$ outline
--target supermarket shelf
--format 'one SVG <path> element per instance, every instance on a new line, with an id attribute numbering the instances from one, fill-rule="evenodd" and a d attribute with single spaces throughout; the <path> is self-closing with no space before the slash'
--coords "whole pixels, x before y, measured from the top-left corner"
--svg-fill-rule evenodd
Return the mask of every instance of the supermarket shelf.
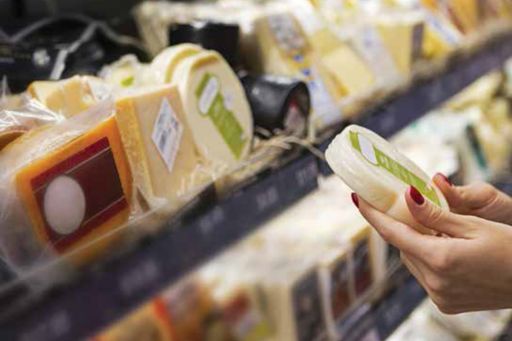
<path id="1" fill-rule="evenodd" d="M 3 322 L 0 326 L 0 340 L 35 340 L 39 341 L 78 340 L 88 337 L 91 333 L 121 317 L 206 260 L 248 234 L 274 215 L 317 188 L 318 171 L 316 159 L 310 155 L 303 155 L 281 168 L 264 175 L 255 183 L 236 192 L 195 219 L 182 222 L 177 226 L 169 226 L 169 232 L 152 241 L 146 243 L 139 249 L 120 260 L 107 265 L 102 271 L 83 278 L 79 283 L 61 290 L 21 315 Z"/>
<path id="2" fill-rule="evenodd" d="M 261 175 L 258 179 L 190 219 L 174 222 L 157 238 L 147 241 L 138 249 L 119 260 L 109 263 L 71 285 L 60 289 L 23 313 L 0 322 L 0 340 L 44 341 L 49 340 L 80 340 L 119 318 L 200 264 L 255 230 L 261 224 L 317 188 L 319 169 L 324 173 L 328 173 L 325 163 L 318 163 L 314 156 L 305 153 L 298 156 L 284 166 Z M 382 106 L 363 115 L 357 122 L 374 130 L 385 137 L 390 136 L 455 94 L 478 77 L 500 66 L 512 53 L 512 34 L 507 34 L 493 40 L 470 56 L 457 58 L 443 74 L 430 79 L 419 80 L 410 90 L 396 96 Z M 364 313 L 347 333 L 347 340 L 361 340 L 360 336 L 366 333 L 376 333 L 377 341 L 387 335 L 408 315 L 424 295 L 414 280 L 410 279 L 375 307 Z M 320 147 L 324 149 L 331 140 L 327 139 Z"/>

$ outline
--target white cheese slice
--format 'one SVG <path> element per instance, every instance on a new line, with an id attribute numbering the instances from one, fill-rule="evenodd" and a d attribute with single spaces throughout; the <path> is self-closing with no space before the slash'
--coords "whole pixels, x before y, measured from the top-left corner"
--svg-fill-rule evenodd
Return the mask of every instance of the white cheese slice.
<path id="1" fill-rule="evenodd" d="M 429 233 L 428 229 L 417 223 L 408 210 L 405 200 L 404 193 L 411 185 L 417 188 L 425 198 L 443 209 L 448 209 L 448 204 L 440 191 L 433 183 L 427 174 L 397 150 L 384 139 L 369 130 L 352 124 L 333 140 L 326 152 L 327 161 L 335 173 L 344 180 L 347 185 L 366 201 L 379 210 L 387 213 L 394 218 L 413 227 L 422 232 Z"/>

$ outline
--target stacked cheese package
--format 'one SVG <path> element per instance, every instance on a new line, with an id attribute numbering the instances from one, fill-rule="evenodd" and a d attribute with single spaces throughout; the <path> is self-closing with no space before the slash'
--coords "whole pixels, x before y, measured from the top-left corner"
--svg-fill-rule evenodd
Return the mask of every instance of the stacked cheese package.
<path id="1" fill-rule="evenodd" d="M 319 190 L 267 224 L 252 236 L 201 268 L 190 278 L 176 285 L 110 328 L 99 334 L 98 340 L 127 340 L 121 335 L 161 335 L 154 340 L 291 340 L 340 340 L 339 324 L 355 306 L 377 294 L 373 289 L 377 288 L 385 277 L 388 266 L 386 258 L 386 246 L 359 215 L 350 200 L 350 191 L 336 178 L 329 178 L 322 182 Z M 174 338 L 163 336 L 170 332 Z M 185 320 L 188 327 L 185 335 Z"/>
<path id="2" fill-rule="evenodd" d="M 149 65 L 142 65 L 127 56 L 112 66 L 103 78 L 79 76 L 59 81 L 35 81 L 26 91 L 30 102 L 38 103 L 43 113 L 52 113 L 57 119 L 26 132 L 6 146 L 0 154 L 0 165 L 5 171 L 0 176 L 0 256 L 17 272 L 23 274 L 60 257 L 58 269 L 67 269 L 89 263 L 107 251 L 116 250 L 113 243 L 122 235 L 129 234 L 133 237 L 150 232 L 191 200 L 217 177 L 241 165 L 251 150 L 253 132 L 251 111 L 241 84 L 230 67 L 218 53 L 190 45 L 167 49 Z M 48 282 L 57 277 L 43 275 Z"/>

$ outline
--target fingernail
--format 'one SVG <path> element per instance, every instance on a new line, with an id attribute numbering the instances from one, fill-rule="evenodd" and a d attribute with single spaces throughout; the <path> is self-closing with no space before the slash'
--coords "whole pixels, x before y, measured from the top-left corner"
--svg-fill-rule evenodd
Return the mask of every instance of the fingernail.
<path id="1" fill-rule="evenodd" d="M 351 193 L 351 197 L 354 204 L 358 209 L 359 207 L 359 199 L 357 194 L 355 193 Z"/>
<path id="2" fill-rule="evenodd" d="M 409 194 L 416 204 L 421 206 L 425 201 L 424 197 L 423 196 L 414 186 L 410 186 L 409 190 Z"/>
<path id="3" fill-rule="evenodd" d="M 438 173 L 438 174 L 449 186 L 453 186 L 453 184 L 448 177 L 441 173 Z"/>

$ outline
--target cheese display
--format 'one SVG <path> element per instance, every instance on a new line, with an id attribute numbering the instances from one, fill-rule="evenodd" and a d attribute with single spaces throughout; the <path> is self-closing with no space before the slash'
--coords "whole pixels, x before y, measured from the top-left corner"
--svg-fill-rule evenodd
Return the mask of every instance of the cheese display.
<path id="1" fill-rule="evenodd" d="M 429 233 L 429 230 L 417 223 L 410 213 L 406 205 L 404 194 L 409 186 L 414 186 L 432 203 L 444 209 L 448 209 L 448 204 L 439 189 L 434 185 L 429 177 L 411 161 L 405 157 L 386 141 L 374 133 L 362 127 L 351 125 L 335 138 L 326 152 L 327 161 L 335 173 L 342 178 L 347 185 L 365 200 L 381 211 L 386 213 L 398 220 L 404 222 L 424 233 Z"/>
<path id="2" fill-rule="evenodd" d="M 245 47 L 245 52 L 249 67 L 256 72 L 263 72 L 300 78 L 307 83 L 311 94 L 312 104 L 312 125 L 319 128 L 341 121 L 341 112 L 338 105 L 340 99 L 349 91 L 342 86 L 338 86 L 335 78 L 329 76 L 329 70 L 320 62 L 299 22 L 292 13 L 276 10 L 263 15 L 255 20 L 254 26 L 256 34 L 254 43 Z"/>
<path id="3" fill-rule="evenodd" d="M 154 208 L 165 204 L 174 210 L 180 207 L 196 193 L 201 184 L 201 180 L 198 176 L 201 159 L 197 153 L 191 130 L 182 108 L 177 87 L 169 85 L 165 85 L 157 87 L 147 87 L 133 91 L 129 94 L 116 100 L 116 116 L 125 150 L 132 170 L 135 186 L 150 207 Z M 166 199 L 164 204 L 157 199 Z"/>
<path id="4" fill-rule="evenodd" d="M 149 71 L 154 75 L 155 82 L 158 84 L 170 83 L 173 78 L 175 70 L 181 61 L 202 51 L 202 50 L 199 46 L 192 44 L 182 44 L 167 48 L 158 54 L 153 60 L 150 65 Z"/>
<path id="5" fill-rule="evenodd" d="M 98 102 L 110 97 L 111 95 L 111 89 L 99 78 L 87 76 L 76 76 L 74 77 L 60 81 L 35 81 L 28 87 L 28 92 L 33 98 L 38 100 L 50 110 L 54 112 L 59 113 L 67 117 L 73 116 L 86 110 Z"/>
<path id="6" fill-rule="evenodd" d="M 232 70 L 226 62 L 218 53 L 211 51 L 204 51 L 184 59 L 178 66 L 173 75 L 172 83 L 178 86 L 182 100 L 187 123 L 191 128 L 193 137 L 200 154 L 215 167 L 223 167 L 229 169 L 238 165 L 240 161 L 246 158 L 252 145 L 253 129 L 253 122 L 249 104 L 242 85 Z"/>
<path id="7" fill-rule="evenodd" d="M 1 178 L 2 194 L 0 200 L 2 211 L 1 247 L 6 261 L 16 269 L 23 270 L 45 262 L 57 255 L 70 254 L 72 262 L 79 265 L 86 263 L 100 255 L 118 236 L 110 233 L 128 220 L 131 211 L 132 179 L 128 162 L 122 144 L 115 117 L 110 117 L 84 130 L 68 130 L 69 124 L 52 127 L 43 127 L 24 136 L 18 141 L 7 148 L 0 159 L 0 164 L 10 163 L 16 165 Z"/>

